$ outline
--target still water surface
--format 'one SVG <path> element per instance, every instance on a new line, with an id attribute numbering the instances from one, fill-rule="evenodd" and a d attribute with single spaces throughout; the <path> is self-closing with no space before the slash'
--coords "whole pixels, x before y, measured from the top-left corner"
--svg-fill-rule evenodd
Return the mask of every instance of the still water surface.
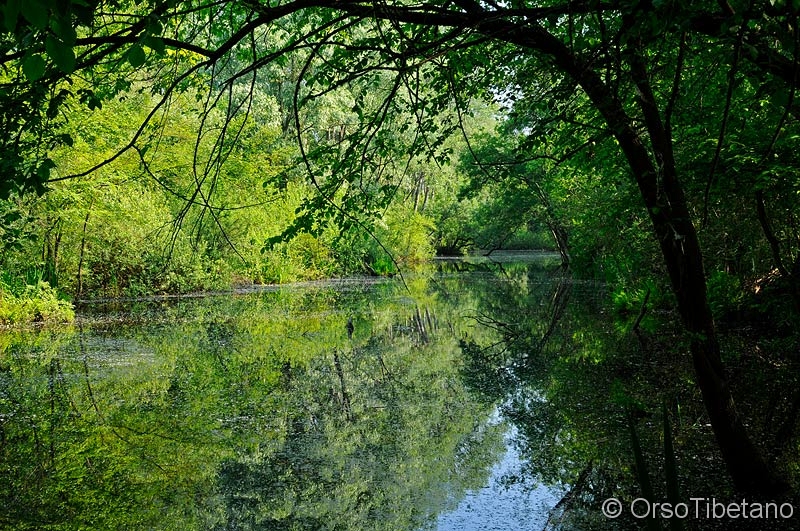
<path id="1" fill-rule="evenodd" d="M 490 531 L 539 530 L 546 529 L 549 516 L 562 497 L 561 489 L 541 484 L 515 483 L 510 478 L 518 478 L 523 474 L 522 470 L 523 458 L 514 445 L 519 434 L 516 430 L 510 429 L 505 438 L 507 447 L 504 455 L 492 468 L 487 483 L 479 489 L 466 492 L 456 509 L 439 515 L 434 529 L 441 531 Z"/>
<path id="2" fill-rule="evenodd" d="M 542 529 L 563 490 L 558 482 L 541 483 L 524 466 L 528 457 L 520 452 L 519 435 L 504 416 L 500 404 L 517 390 L 494 388 L 464 355 L 467 345 L 498 343 L 498 331 L 486 321 L 487 308 L 505 304 L 521 282 L 542 287 L 552 297 L 552 281 L 540 261 L 493 267 L 458 264 L 398 280 L 354 280 L 317 283 L 189 299 L 86 305 L 76 325 L 66 329 L 3 333 L 0 337 L 0 523 L 4 529 L 196 529 L 499 530 Z"/>

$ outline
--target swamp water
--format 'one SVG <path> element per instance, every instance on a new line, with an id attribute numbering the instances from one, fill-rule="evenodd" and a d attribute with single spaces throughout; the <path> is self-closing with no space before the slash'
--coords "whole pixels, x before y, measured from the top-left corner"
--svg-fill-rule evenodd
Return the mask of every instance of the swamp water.
<path id="1" fill-rule="evenodd" d="M 620 400 L 617 369 L 602 370 L 602 360 L 620 349 L 608 341 L 610 324 L 600 319 L 607 299 L 603 286 L 566 281 L 555 273 L 553 258 L 539 255 L 522 262 L 442 262 L 435 271 L 392 280 L 360 279 L 314 283 L 192 298 L 81 307 L 77 323 L 69 328 L 2 332 L 0 343 L 0 529 L 309 530 L 476 530 L 605 529 L 611 524 L 598 510 L 603 495 L 637 495 L 630 483 L 630 444 Z M 565 525 L 564 510 L 577 505 L 578 524 Z M 621 519 L 614 526 L 638 527 L 640 522 Z"/>

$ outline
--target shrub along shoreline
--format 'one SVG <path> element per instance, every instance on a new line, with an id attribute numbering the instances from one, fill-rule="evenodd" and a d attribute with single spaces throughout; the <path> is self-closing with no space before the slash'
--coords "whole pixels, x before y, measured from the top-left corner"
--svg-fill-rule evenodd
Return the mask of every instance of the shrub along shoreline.
<path id="1" fill-rule="evenodd" d="M 73 306 L 71 302 L 60 297 L 58 292 L 45 281 L 40 281 L 34 285 L 26 285 L 21 289 L 15 289 L 0 281 L 0 325 L 17 325 L 33 323 L 70 322 L 74 320 L 75 314 Z"/>

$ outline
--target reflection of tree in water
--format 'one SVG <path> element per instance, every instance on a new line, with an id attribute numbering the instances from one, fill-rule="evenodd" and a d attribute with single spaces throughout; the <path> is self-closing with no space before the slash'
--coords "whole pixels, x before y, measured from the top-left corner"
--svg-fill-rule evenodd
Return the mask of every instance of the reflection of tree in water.
<path id="1" fill-rule="evenodd" d="M 441 303 L 420 293 L 421 305 L 382 288 L 373 292 L 356 288 L 346 292 L 322 289 L 180 303 L 159 312 L 150 309 L 145 322 L 83 330 L 78 339 L 42 332 L 28 336 L 0 357 L 0 463 L 1 525 L 6 529 L 90 527 L 112 529 L 416 529 L 432 523 L 438 513 L 454 505 L 465 490 L 483 485 L 490 465 L 502 450 L 502 427 L 483 427 L 492 405 L 469 394 L 456 374 L 458 351 L 453 318 L 462 313 L 455 299 Z M 353 316 L 351 332 L 345 323 Z"/>
<path id="2" fill-rule="evenodd" d="M 434 359 L 455 346 L 437 338 L 432 310 L 415 307 L 408 316 L 388 325 L 386 336 L 373 335 L 365 342 L 348 349 L 335 349 L 332 355 L 315 358 L 309 366 L 292 366 L 284 370 L 282 414 L 286 430 L 281 441 L 261 445 L 224 462 L 220 470 L 220 491 L 226 507 L 226 519 L 221 528 L 254 529 L 417 529 L 431 523 L 442 509 L 449 506 L 451 493 L 479 486 L 500 449 L 502 433 L 499 427 L 475 430 L 473 407 L 489 408 L 473 402 L 450 376 L 420 362 L 425 356 Z"/>
<path id="3" fill-rule="evenodd" d="M 630 322 L 642 320 L 640 311 L 614 323 L 603 286 L 553 276 L 534 266 L 526 272 L 513 271 L 508 282 L 484 293 L 480 302 L 478 320 L 495 331 L 499 339 L 491 341 L 462 340 L 464 381 L 472 388 L 502 403 L 501 410 L 519 431 L 518 444 L 525 463 L 520 476 L 508 480 L 570 486 L 565 496 L 552 513 L 547 529 L 608 529 L 611 524 L 602 514 L 600 503 L 611 496 L 628 501 L 645 496 L 657 501 L 668 501 L 671 481 L 686 501 L 692 496 L 736 500 L 707 421 L 703 404 L 697 393 L 682 345 L 669 320 L 632 334 Z M 730 520 L 724 523 L 684 522 L 689 529 L 757 529 L 752 521 L 740 525 Z M 613 527 L 637 529 L 646 524 L 624 512 Z M 794 528 L 795 523 L 770 521 L 765 529 Z M 674 446 L 664 446 L 668 429 Z M 635 443 L 640 443 L 641 452 L 634 452 Z M 669 525 L 666 520 L 652 525 Z"/>
<path id="4" fill-rule="evenodd" d="M 414 529 L 432 522 L 436 514 L 455 505 L 465 489 L 483 486 L 488 468 L 502 450 L 503 426 L 485 425 L 495 402 L 516 428 L 525 466 L 515 481 L 571 486 L 549 522 L 564 529 L 606 529 L 598 504 L 611 494 L 627 501 L 643 493 L 635 471 L 646 466 L 656 499 L 666 499 L 665 412 L 673 434 L 680 491 L 685 496 L 732 497 L 685 358 L 674 354 L 681 346 L 668 326 L 642 326 L 643 342 L 609 318 L 604 287 L 555 276 L 538 267 L 505 264 L 502 271 L 487 266 L 467 276 L 446 273 L 421 286 L 411 298 L 377 285 L 374 292 L 314 290 L 181 303 L 162 311 L 161 321 L 85 330 L 80 336 L 43 331 L 5 340 L 0 365 L 0 496 L 3 526 L 10 529 L 77 527 L 141 529 Z M 782 429 L 781 400 L 753 393 L 770 375 L 756 372 L 744 397 L 774 412 L 773 426 Z M 631 426 L 641 444 L 641 458 L 634 457 Z M 620 518 L 616 527 L 638 527 L 640 522 Z"/>

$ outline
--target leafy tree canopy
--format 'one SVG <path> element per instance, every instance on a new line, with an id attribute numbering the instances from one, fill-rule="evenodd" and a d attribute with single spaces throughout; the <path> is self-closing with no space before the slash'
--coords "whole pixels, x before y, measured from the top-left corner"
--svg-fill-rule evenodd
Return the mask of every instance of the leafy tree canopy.
<path id="1" fill-rule="evenodd" d="M 681 90 L 682 63 L 692 44 L 702 45 L 716 61 L 730 62 L 730 50 L 735 48 L 741 69 L 770 86 L 779 102 L 796 112 L 793 100 L 796 2 L 685 3 L 681 2 L 540 2 L 482 3 L 466 0 L 438 3 L 337 1 L 256 2 L 150 1 L 146 2 L 102 1 L 8 0 L 0 10 L 1 54 L 5 69 L 0 92 L 3 121 L 3 180 L 0 198 L 16 190 L 42 193 L 55 172 L 48 153 L 56 144 L 71 144 L 71 137 L 58 131 L 64 108 L 78 103 L 92 109 L 141 80 L 163 100 L 147 119 L 153 120 L 175 92 L 201 87 L 218 93 L 209 103 L 213 106 L 227 106 L 230 113 L 249 112 L 241 97 L 224 98 L 219 95 L 237 86 L 270 82 L 297 55 L 300 74 L 289 103 L 297 113 L 295 126 L 301 134 L 308 126 L 302 112 L 318 96 L 354 84 L 363 91 L 356 101 L 343 102 L 343 123 L 363 125 L 341 129 L 337 152 L 344 150 L 342 179 L 349 180 L 379 162 L 377 155 L 399 145 L 382 128 L 401 108 L 412 116 L 394 126 L 401 130 L 416 126 L 416 135 L 406 139 L 405 152 L 436 154 L 436 139 L 420 137 L 454 125 L 450 119 L 440 124 L 435 115 L 453 98 L 462 106 L 473 96 L 488 95 L 513 107 L 518 100 L 537 95 L 535 107 L 521 104 L 522 120 L 542 131 L 541 122 L 570 117 L 581 100 L 573 95 L 576 84 L 583 88 L 595 109 L 607 122 L 620 112 L 642 73 L 652 76 L 657 97 L 669 97 L 662 120 L 668 123 Z M 124 148 L 147 142 L 144 128 Z M 309 167 L 313 175 L 322 175 L 330 167 Z M 630 132 L 611 130 L 616 137 Z"/>

